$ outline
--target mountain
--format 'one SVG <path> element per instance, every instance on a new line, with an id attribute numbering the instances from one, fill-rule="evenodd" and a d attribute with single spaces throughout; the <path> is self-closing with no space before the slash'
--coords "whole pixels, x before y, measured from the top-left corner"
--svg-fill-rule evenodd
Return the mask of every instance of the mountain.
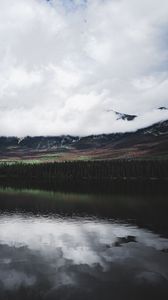
<path id="1" fill-rule="evenodd" d="M 110 112 L 116 113 L 114 114 L 117 116 L 117 120 L 124 120 L 131 121 L 135 119 L 136 117 L 137 119 L 137 115 L 132 115 L 123 113 L 110 109 L 105 111 Z"/>
<path id="2" fill-rule="evenodd" d="M 157 109 L 162 110 L 168 110 L 166 107 L 160 107 Z"/>
<path id="3" fill-rule="evenodd" d="M 82 137 L 66 135 L 62 136 L 44 136 L 32 137 L 28 136 L 24 138 L 10 137 L 0 137 L 0 159 L 10 161 L 30 159 L 41 161 L 57 161 L 81 159 L 113 159 L 120 158 L 118 159 L 147 158 L 168 158 L 168 120 L 166 121 L 160 122 L 144 129 L 140 129 L 135 132 L 120 133 L 93 135 Z"/>

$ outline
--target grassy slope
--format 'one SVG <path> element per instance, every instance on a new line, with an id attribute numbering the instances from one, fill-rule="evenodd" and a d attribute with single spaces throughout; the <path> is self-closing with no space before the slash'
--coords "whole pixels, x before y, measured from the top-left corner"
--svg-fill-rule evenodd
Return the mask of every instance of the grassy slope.
<path id="1" fill-rule="evenodd" d="M 101 149 L 83 150 L 73 150 L 65 152 L 46 152 L 40 153 L 38 152 L 22 154 L 23 155 L 17 156 L 19 155 L 14 153 L 9 156 L 5 156 L 0 159 L 0 162 L 25 162 L 29 163 L 52 162 L 57 161 L 61 162 L 62 161 L 85 160 L 100 160 L 123 159 L 168 159 L 168 151 L 161 152 L 157 153 L 146 150 L 148 149 L 141 150 L 135 147 L 135 148 L 131 148 L 116 149 L 106 148 Z"/>

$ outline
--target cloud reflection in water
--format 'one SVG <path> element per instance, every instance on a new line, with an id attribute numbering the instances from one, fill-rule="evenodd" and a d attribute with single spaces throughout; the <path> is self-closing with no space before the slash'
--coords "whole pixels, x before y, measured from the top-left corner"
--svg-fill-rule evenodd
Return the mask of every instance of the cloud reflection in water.
<path id="1" fill-rule="evenodd" d="M 115 294 L 116 299 L 121 299 L 125 292 L 129 295 L 135 295 L 137 289 L 143 290 L 150 287 L 150 293 L 153 289 L 154 296 L 158 293 L 165 291 L 163 297 L 167 294 L 166 285 L 168 277 L 168 268 L 167 253 L 162 251 L 168 248 L 168 240 L 157 235 L 149 231 L 141 229 L 135 226 L 108 221 L 82 218 L 65 218 L 50 216 L 46 217 L 17 214 L 10 215 L 2 214 L 0 220 L 0 296 L 5 298 L 7 294 L 15 296 L 20 300 L 21 294 L 20 290 L 30 290 L 29 295 L 34 295 L 34 299 L 38 299 L 37 294 L 41 291 L 41 299 L 52 299 L 57 296 L 58 299 L 77 299 L 90 299 L 89 297 L 101 299 L 101 294 L 106 300 L 107 295 Z M 124 289 L 119 290 L 122 285 Z"/>

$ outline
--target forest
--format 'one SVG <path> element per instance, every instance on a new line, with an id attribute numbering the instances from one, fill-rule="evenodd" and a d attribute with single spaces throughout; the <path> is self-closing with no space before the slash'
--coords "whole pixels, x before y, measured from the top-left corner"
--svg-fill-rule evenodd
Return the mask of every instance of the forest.
<path id="1" fill-rule="evenodd" d="M 33 164 L 16 163 L 11 165 L 5 163 L 0 165 L 0 177 L 8 177 L 31 178 L 56 178 L 62 180 L 90 180 L 94 179 L 99 180 L 122 178 L 122 179 L 126 178 L 155 179 L 164 179 L 168 178 L 168 161 L 144 160 L 112 160 L 110 161 L 83 161 L 65 162 L 61 162 Z"/>
<path id="2" fill-rule="evenodd" d="M 150 190 L 151 184 L 155 189 L 159 183 L 159 189 L 161 189 L 160 184 L 164 190 L 166 189 L 168 176 L 168 161 L 144 160 L 112 160 L 110 161 L 84 161 L 44 163 L 36 164 L 15 163 L 10 165 L 5 163 L 0 165 L 0 185 L 5 184 L 9 186 L 15 186 L 45 188 L 50 189 L 61 188 L 65 189 L 67 187 L 74 189 L 86 189 L 86 187 L 97 190 L 100 189 L 114 189 L 112 190 L 123 188 L 130 189 L 130 184 L 132 189 L 137 189 L 137 185 L 139 186 L 139 190 L 145 189 L 145 185 Z"/>

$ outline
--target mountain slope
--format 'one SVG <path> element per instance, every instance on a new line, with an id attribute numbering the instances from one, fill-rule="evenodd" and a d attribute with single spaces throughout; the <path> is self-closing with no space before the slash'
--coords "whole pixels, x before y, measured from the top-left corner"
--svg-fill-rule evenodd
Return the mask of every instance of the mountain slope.
<path id="1" fill-rule="evenodd" d="M 66 136 L 46 137 L 42 136 L 36 137 L 27 137 L 20 139 L 16 137 L 0 137 L 0 160 L 7 160 L 30 159 L 46 160 L 44 161 L 63 160 L 86 159 L 97 159 L 136 158 L 168 158 L 168 121 L 164 121 L 153 125 L 147 128 L 141 129 L 135 132 L 110 134 L 94 135 L 83 137 Z"/>
<path id="2" fill-rule="evenodd" d="M 111 112 L 115 113 L 115 114 L 117 118 L 117 120 L 131 121 L 135 119 L 136 117 L 137 119 L 137 115 L 132 115 L 123 113 L 110 109 L 108 110 L 107 111 L 107 112 Z"/>

